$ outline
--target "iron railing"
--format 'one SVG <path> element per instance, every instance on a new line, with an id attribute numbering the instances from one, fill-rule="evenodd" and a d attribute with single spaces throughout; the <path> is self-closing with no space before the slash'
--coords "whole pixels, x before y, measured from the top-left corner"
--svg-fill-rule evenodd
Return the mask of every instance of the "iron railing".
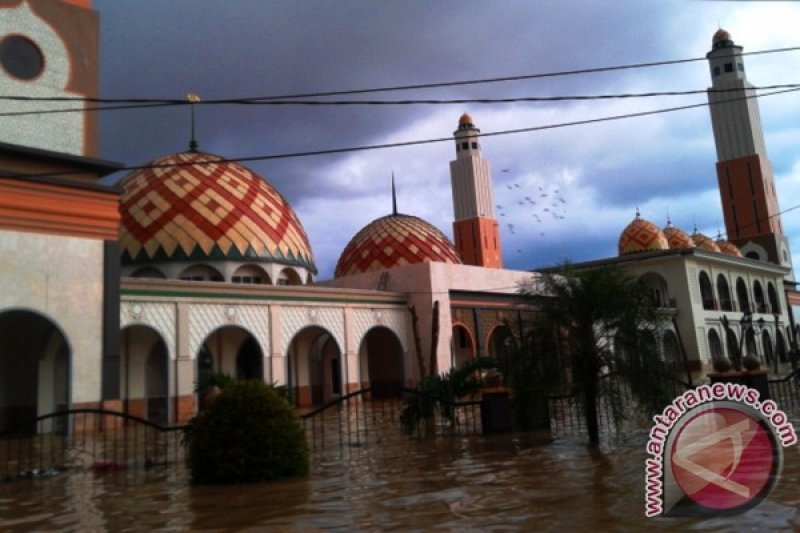
<path id="1" fill-rule="evenodd" d="M 39 416 L 34 420 L 0 431 L 0 480 L 50 476 L 66 470 L 81 470 L 110 471 L 158 467 L 183 461 L 185 456 L 182 440 L 182 431 L 186 426 L 165 427 L 135 416 L 119 412 L 100 409 L 71 409 Z"/>
<path id="2" fill-rule="evenodd" d="M 384 389 L 366 388 L 345 395 L 302 415 L 301 419 L 305 429 L 310 450 L 315 453 L 333 452 L 343 456 L 352 450 L 385 442 L 389 439 L 401 439 L 463 435 L 476 435 L 482 433 L 480 400 L 455 402 L 431 397 L 425 397 L 434 404 L 432 417 L 414 423 L 410 432 L 404 430 L 401 420 L 406 398 L 426 395 L 414 389 L 400 388 L 389 391 Z"/>

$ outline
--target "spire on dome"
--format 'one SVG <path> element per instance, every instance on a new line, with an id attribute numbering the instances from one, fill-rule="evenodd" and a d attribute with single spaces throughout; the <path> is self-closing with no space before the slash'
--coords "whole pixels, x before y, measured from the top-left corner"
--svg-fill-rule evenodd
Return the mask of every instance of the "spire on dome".
<path id="1" fill-rule="evenodd" d="M 190 103 L 191 121 L 191 136 L 189 144 L 189 151 L 194 153 L 198 152 L 198 144 L 195 137 L 195 104 L 200 102 L 200 98 L 197 94 L 193 93 L 186 93 L 186 101 Z"/>
<path id="2" fill-rule="evenodd" d="M 398 214 L 396 194 L 394 172 L 392 171 L 391 185 L 392 195 L 392 212 L 393 216 Z"/>

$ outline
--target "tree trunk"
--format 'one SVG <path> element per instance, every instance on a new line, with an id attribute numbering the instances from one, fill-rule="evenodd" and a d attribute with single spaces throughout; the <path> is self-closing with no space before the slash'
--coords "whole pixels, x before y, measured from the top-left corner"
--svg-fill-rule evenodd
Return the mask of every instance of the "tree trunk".
<path id="1" fill-rule="evenodd" d="M 432 313 L 432 325 L 431 346 L 429 366 L 429 375 L 434 376 L 437 371 L 437 352 L 440 326 L 439 325 L 439 302 L 437 299 L 434 303 Z"/>
<path id="2" fill-rule="evenodd" d="M 424 364 L 423 355 L 421 351 L 421 343 L 418 328 L 418 318 L 414 304 L 408 308 L 411 314 L 412 324 L 412 330 L 417 361 L 419 369 L 419 378 L 422 379 L 426 374 Z"/>
<path id="3" fill-rule="evenodd" d="M 598 391 L 597 377 L 596 374 L 592 376 L 588 374 L 585 378 L 585 402 L 584 402 L 586 426 L 589 438 L 591 444 L 599 444 L 599 426 L 597 409 Z"/>

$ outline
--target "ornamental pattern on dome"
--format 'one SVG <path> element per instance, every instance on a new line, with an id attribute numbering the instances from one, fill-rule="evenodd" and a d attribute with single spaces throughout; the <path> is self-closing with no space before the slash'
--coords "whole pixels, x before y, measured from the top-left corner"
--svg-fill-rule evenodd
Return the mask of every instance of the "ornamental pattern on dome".
<path id="1" fill-rule="evenodd" d="M 710 251 L 719 252 L 721 251 L 717 244 L 709 237 L 696 230 L 691 236 L 697 247 L 703 249 Z"/>
<path id="2" fill-rule="evenodd" d="M 693 240 L 686 232 L 675 226 L 669 221 L 667 225 L 663 230 L 663 233 L 667 240 L 670 249 L 681 249 L 692 248 L 696 246 Z"/>
<path id="3" fill-rule="evenodd" d="M 648 251 L 661 250 L 666 250 L 670 248 L 666 238 L 661 230 L 657 225 L 642 218 L 637 211 L 636 217 L 623 231 L 620 236 L 618 245 L 619 255 Z"/>
<path id="4" fill-rule="evenodd" d="M 123 264 L 144 264 L 153 262 L 211 260 L 242 260 L 302 266 L 315 273 L 316 269 L 307 236 L 294 211 L 280 193 L 264 180 L 242 165 L 206 153 L 186 152 L 168 156 L 155 160 L 144 169 L 132 172 L 121 183 L 125 190 L 121 200 L 122 218 L 120 236 Z"/>
<path id="5" fill-rule="evenodd" d="M 740 249 L 734 244 L 727 240 L 721 239 L 717 239 L 716 243 L 720 251 L 725 254 L 736 257 L 743 257 Z"/>
<path id="6" fill-rule="evenodd" d="M 444 234 L 432 225 L 417 217 L 403 214 L 393 214 L 375 220 L 360 230 L 346 246 L 340 257 L 335 270 L 335 278 L 360 273 L 387 269 L 392 267 L 428 261 L 461 264 L 460 256 L 452 244 Z"/>

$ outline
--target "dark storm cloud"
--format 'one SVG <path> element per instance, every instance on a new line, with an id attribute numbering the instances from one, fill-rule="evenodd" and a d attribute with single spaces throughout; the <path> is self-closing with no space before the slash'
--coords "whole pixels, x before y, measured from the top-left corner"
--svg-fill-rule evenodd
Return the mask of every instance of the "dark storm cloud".
<path id="1" fill-rule="evenodd" d="M 771 38 L 781 34 L 779 21 L 792 19 L 775 6 L 752 8 L 744 3 L 674 3 L 639 1 L 394 1 L 136 0 L 94 0 L 101 17 L 101 95 L 107 97 L 179 98 L 192 91 L 206 99 L 262 96 L 497 77 L 704 56 L 717 24 L 740 19 L 742 28 L 756 14 L 774 11 Z M 562 182 L 568 175 L 577 211 L 601 213 L 606 227 L 587 236 L 584 226 L 554 226 L 545 238 L 524 224 L 518 235 L 505 235 L 508 266 L 520 268 L 614 253 L 616 238 L 637 204 L 649 207 L 659 225 L 667 209 L 689 219 L 696 210 L 698 224 L 716 226 L 719 212 L 691 203 L 715 190 L 715 157 L 707 108 L 590 126 L 484 139 L 484 155 L 492 162 L 496 192 L 514 179 L 528 178 L 531 184 Z M 353 107 L 197 106 L 197 130 L 201 149 L 234 158 L 450 136 L 462 111 L 470 111 L 484 132 L 543 125 L 705 101 L 703 94 L 693 98 L 523 104 Z M 424 217 L 449 233 L 452 216 L 448 164 L 454 153 L 450 142 L 441 145 L 247 163 L 289 198 L 307 228 L 323 277 L 329 276 L 339 251 L 357 229 L 385 212 L 388 176 L 395 171 L 403 188 L 405 210 Z M 493 84 L 365 95 L 369 99 L 410 98 L 486 98 L 701 89 L 709 84 L 707 64 L 700 63 Z M 189 113 L 185 107 L 143 111 L 110 111 L 102 114 L 102 157 L 135 165 L 188 147 Z M 767 129 L 775 170 L 790 173 L 798 160 L 791 149 L 795 135 Z M 797 68 L 766 56 L 747 60 L 754 83 L 767 84 Z M 765 114 L 790 133 L 800 116 L 800 107 L 787 97 L 778 109 L 764 103 Z M 332 228 L 330 216 L 345 218 Z M 750 51 L 759 48 L 755 42 L 745 42 Z M 523 230 L 531 233 L 517 246 Z"/>

